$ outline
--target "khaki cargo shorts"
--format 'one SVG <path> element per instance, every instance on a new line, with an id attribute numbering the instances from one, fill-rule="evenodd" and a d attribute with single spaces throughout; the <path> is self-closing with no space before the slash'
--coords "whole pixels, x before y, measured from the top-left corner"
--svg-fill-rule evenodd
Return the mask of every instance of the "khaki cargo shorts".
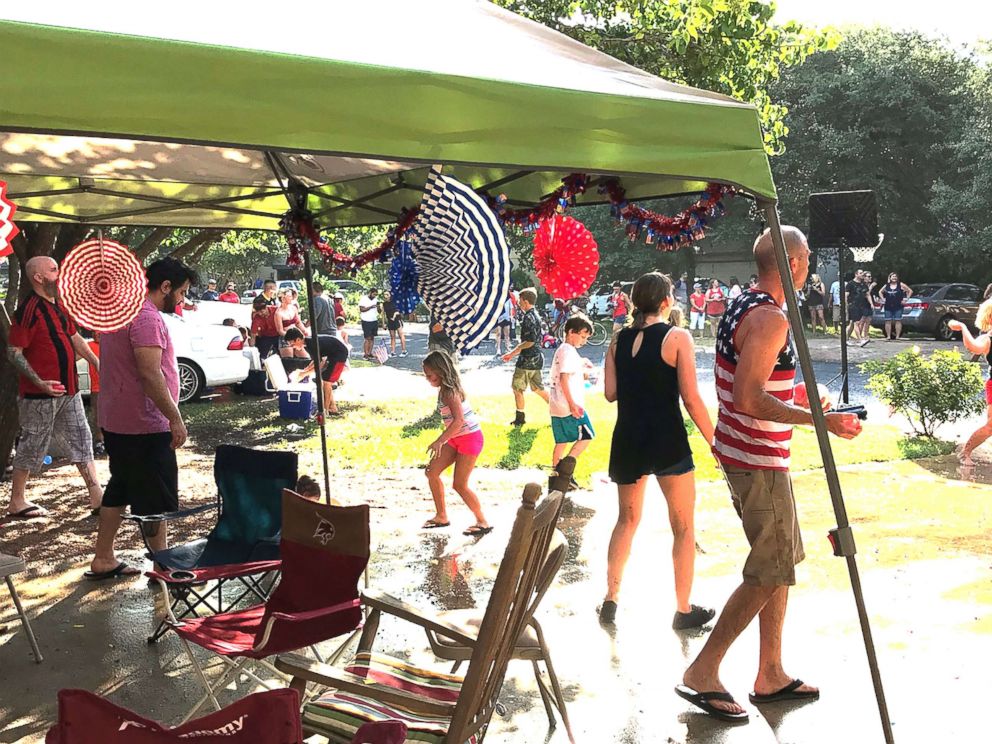
<path id="1" fill-rule="evenodd" d="M 513 390 L 520 392 L 526 391 L 528 387 L 533 391 L 539 391 L 544 389 L 542 378 L 542 370 L 538 369 L 535 370 L 516 368 L 514 372 L 511 385 Z"/>
<path id="2" fill-rule="evenodd" d="M 744 583 L 762 586 L 795 585 L 795 567 L 805 556 L 797 518 L 790 474 L 786 471 L 774 470 L 743 470 L 724 468 L 731 491 L 734 506 L 742 520 L 745 534 L 752 548 L 743 568 Z"/>

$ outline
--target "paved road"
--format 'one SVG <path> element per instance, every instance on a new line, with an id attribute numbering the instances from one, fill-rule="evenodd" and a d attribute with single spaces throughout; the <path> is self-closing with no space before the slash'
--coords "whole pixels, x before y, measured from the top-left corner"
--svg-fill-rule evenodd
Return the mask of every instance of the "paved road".
<path id="1" fill-rule="evenodd" d="M 495 358 L 495 347 L 493 341 L 488 341 L 461 360 L 462 373 L 474 377 L 488 377 L 487 372 L 495 375 L 511 368 L 512 364 L 505 364 Z M 423 359 L 427 352 L 427 340 L 426 327 L 421 324 L 407 324 L 408 357 L 391 357 L 386 365 L 400 369 L 419 371 Z M 830 388 L 835 404 L 839 399 L 841 386 L 840 375 L 840 364 L 836 362 L 814 361 L 814 370 L 817 382 L 825 384 Z M 879 405 L 866 389 L 867 377 L 858 370 L 857 365 L 852 363 L 850 367 L 849 395 L 851 403 L 873 406 Z M 697 351 L 697 370 L 699 382 L 704 394 L 714 386 L 712 349 L 702 345 Z M 595 347 L 586 345 L 580 353 L 598 366 L 602 365 L 607 346 Z M 352 335 L 353 358 L 361 356 L 360 335 Z M 545 358 L 545 370 L 549 370 L 554 353 L 553 349 L 543 351 Z"/>

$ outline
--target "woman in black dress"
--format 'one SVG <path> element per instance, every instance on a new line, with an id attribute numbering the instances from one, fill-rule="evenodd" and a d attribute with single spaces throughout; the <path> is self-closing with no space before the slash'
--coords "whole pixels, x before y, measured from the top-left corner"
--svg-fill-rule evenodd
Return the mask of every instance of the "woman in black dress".
<path id="1" fill-rule="evenodd" d="M 605 397 L 618 403 L 618 416 L 611 447 L 609 474 L 618 487 L 619 513 L 609 546 L 607 593 L 599 614 L 602 622 L 614 621 L 622 575 L 641 516 L 644 494 L 649 478 L 655 476 L 666 499 L 674 538 L 673 555 L 677 608 L 672 627 L 682 629 L 702 626 L 714 616 L 714 610 L 690 604 L 695 552 L 694 521 L 695 492 L 693 459 L 679 402 L 680 398 L 707 443 L 713 441 L 714 425 L 697 389 L 693 339 L 686 330 L 671 326 L 663 320 L 672 305 L 670 278 L 654 271 L 637 279 L 630 294 L 636 312 L 634 325 L 617 333 L 608 351 L 605 368 Z"/>

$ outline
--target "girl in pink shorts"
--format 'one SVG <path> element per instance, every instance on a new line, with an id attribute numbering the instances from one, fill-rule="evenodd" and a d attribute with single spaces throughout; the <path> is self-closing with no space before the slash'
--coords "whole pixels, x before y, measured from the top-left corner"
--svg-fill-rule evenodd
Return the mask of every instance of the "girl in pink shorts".
<path id="1" fill-rule="evenodd" d="M 443 351 L 432 351 L 424 360 L 423 369 L 428 382 L 438 389 L 438 407 L 445 429 L 429 447 L 430 461 L 425 471 L 435 505 L 435 515 L 423 525 L 424 529 L 442 528 L 451 525 L 446 510 L 444 485 L 441 480 L 442 473 L 454 464 L 453 487 L 475 516 L 477 522 L 462 533 L 471 536 L 480 536 L 493 531 L 483 512 L 478 498 L 469 485 L 469 478 L 484 444 L 484 439 L 478 419 L 467 402 L 457 369 L 451 357 Z"/>

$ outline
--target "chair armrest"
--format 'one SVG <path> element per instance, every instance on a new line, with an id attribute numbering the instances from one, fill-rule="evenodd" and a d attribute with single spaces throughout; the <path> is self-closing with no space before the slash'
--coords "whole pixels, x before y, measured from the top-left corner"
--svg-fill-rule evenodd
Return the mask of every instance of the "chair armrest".
<path id="1" fill-rule="evenodd" d="M 278 620 L 286 622 L 301 622 L 339 613 L 345 610 L 357 608 L 361 606 L 361 600 L 356 598 L 352 600 L 348 600 L 332 606 L 309 611 L 290 614 L 281 612 L 275 612 L 271 613 L 270 618 L 274 620 Z"/>
<path id="2" fill-rule="evenodd" d="M 152 515 L 127 515 L 122 518 L 126 520 L 135 522 L 139 524 L 149 522 L 172 521 L 186 518 L 190 516 L 210 510 L 219 508 L 217 502 L 199 506 L 174 512 Z"/>
<path id="3" fill-rule="evenodd" d="M 294 613 L 273 612 L 269 616 L 261 637 L 253 647 L 254 651 L 262 651 L 269 641 L 271 633 L 277 622 L 288 624 L 298 623 L 338 614 L 346 610 L 359 608 L 361 604 L 360 598 L 350 599 L 332 606 L 309 611 Z"/>
<path id="4" fill-rule="evenodd" d="M 277 669 L 296 678 L 384 702 L 418 714 L 449 717 L 454 713 L 455 703 L 442 702 L 409 692 L 370 681 L 368 679 L 295 654 L 279 655 L 274 663 Z"/>
<path id="5" fill-rule="evenodd" d="M 425 615 L 421 609 L 392 596 L 379 591 L 369 590 L 362 593 L 362 603 L 375 610 L 387 613 L 444 636 L 465 646 L 474 647 L 477 642 L 477 636 L 466 634 L 463 629 L 457 627 L 438 618 Z"/>
<path id="6" fill-rule="evenodd" d="M 280 570 L 281 566 L 280 560 L 223 565 L 185 571 L 148 571 L 145 575 L 165 582 L 169 584 L 180 584 L 233 578 L 272 571 Z M 172 575 L 179 573 L 180 577 Z"/>

